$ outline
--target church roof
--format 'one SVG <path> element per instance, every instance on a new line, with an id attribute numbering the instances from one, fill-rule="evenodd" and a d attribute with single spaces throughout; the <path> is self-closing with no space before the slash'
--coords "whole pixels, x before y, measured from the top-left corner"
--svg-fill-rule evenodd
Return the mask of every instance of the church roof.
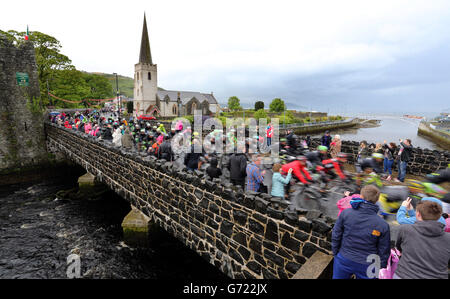
<path id="1" fill-rule="evenodd" d="M 162 90 L 158 90 L 157 94 L 160 100 L 164 100 L 166 96 L 168 96 L 170 102 L 177 102 L 178 92 L 180 93 L 180 99 L 183 106 L 193 98 L 195 97 L 201 104 L 205 101 L 206 101 L 210 104 L 217 104 L 217 100 L 215 99 L 214 95 L 197 92 L 185 91 L 178 91 Z"/>
<path id="2" fill-rule="evenodd" d="M 145 12 L 144 14 L 144 18 L 142 34 L 141 43 L 140 54 L 139 59 L 139 63 L 144 63 L 148 64 L 153 65 L 152 60 L 150 49 L 149 39 L 148 34 L 146 21 Z"/>

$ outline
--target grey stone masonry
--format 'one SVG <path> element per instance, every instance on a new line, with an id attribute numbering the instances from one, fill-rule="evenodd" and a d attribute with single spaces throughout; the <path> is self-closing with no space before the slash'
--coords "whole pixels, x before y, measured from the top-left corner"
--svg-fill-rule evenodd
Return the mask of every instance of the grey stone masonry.
<path id="1" fill-rule="evenodd" d="M 48 151 L 59 152 L 83 167 L 142 212 L 198 254 L 232 278 L 291 278 L 317 250 L 331 256 L 331 231 L 333 224 L 330 219 L 320 218 L 306 219 L 306 213 L 298 214 L 294 211 L 286 211 L 271 203 L 267 195 L 258 193 L 244 194 L 233 191 L 227 184 L 212 182 L 194 174 L 172 168 L 172 164 L 133 153 L 81 133 L 51 124 L 45 123 Z"/>
<path id="2" fill-rule="evenodd" d="M 33 98 L 38 101 L 40 95 L 36 62 L 35 61 L 35 51 L 31 42 L 26 42 L 20 46 L 15 46 L 5 37 L 0 34 L 0 170 L 30 166 L 43 162 L 47 157 L 47 153 L 45 149 L 44 120 L 42 113 L 33 113 L 30 109 L 31 102 Z M 17 73 L 28 74 L 28 86 L 23 86 L 19 85 L 16 77 Z"/>

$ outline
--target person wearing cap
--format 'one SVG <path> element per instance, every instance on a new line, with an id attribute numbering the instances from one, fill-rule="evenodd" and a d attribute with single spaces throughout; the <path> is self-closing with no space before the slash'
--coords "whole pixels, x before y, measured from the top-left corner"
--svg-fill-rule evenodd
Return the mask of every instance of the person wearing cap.
<path id="1" fill-rule="evenodd" d="M 440 222 L 442 211 L 441 205 L 435 199 L 425 198 L 417 204 L 415 214 L 415 220 L 414 224 L 400 226 L 397 234 L 396 247 L 401 253 L 401 257 L 398 264 L 393 277 L 395 279 L 448 279 L 448 263 L 450 259 L 450 234 L 444 231 L 445 225 Z M 404 201 L 404 206 L 410 207 L 410 200 Z"/>
<path id="2" fill-rule="evenodd" d="M 330 133 L 327 129 L 327 131 L 325 131 L 325 135 L 322 136 L 321 140 L 321 144 L 322 146 L 326 146 L 328 150 L 329 148 L 330 150 L 331 139 L 332 139 L 330 135 Z"/>

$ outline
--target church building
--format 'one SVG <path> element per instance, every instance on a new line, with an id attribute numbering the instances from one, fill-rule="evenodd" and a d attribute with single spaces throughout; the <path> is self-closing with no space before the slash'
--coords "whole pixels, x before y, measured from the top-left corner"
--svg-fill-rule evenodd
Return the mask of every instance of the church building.
<path id="1" fill-rule="evenodd" d="M 152 115 L 158 117 L 175 117 L 187 115 L 193 115 L 195 110 L 201 110 L 203 115 L 213 115 L 220 109 L 219 104 L 212 93 L 208 94 L 204 93 L 188 91 L 174 91 L 164 90 L 157 87 L 157 65 L 153 63 L 151 54 L 145 14 L 144 18 L 139 59 L 139 63 L 135 64 L 134 83 L 134 116 L 144 115 Z"/>

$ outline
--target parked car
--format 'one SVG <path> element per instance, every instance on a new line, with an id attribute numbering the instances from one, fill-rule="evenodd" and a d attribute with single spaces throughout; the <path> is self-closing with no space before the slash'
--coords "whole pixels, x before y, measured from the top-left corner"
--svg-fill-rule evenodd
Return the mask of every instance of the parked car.
<path id="1" fill-rule="evenodd" d="M 156 118 L 154 116 L 150 115 L 141 115 L 137 117 L 139 120 L 156 120 Z"/>

